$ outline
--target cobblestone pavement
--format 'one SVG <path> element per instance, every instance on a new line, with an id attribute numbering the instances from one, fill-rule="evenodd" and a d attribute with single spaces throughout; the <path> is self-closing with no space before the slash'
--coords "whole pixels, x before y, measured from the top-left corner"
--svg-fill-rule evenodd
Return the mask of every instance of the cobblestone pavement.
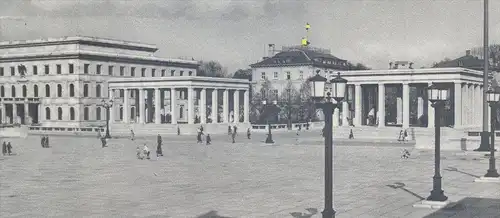
<path id="1" fill-rule="evenodd" d="M 324 147 L 320 144 L 287 143 L 293 142 L 295 134 L 276 134 L 277 145 L 265 145 L 257 139 L 247 140 L 240 136 L 235 144 L 229 143 L 228 136 L 214 136 L 213 146 L 192 143 L 194 137 L 171 136 L 162 138 L 166 144 L 163 148 L 165 156 L 157 160 L 138 160 L 135 156 L 136 144 L 148 143 L 151 150 L 155 150 L 155 137 L 133 141 L 125 139 L 113 139 L 108 147 L 103 149 L 96 138 L 51 137 L 51 148 L 40 148 L 40 137 L 30 137 L 24 140 L 11 138 L 16 155 L 0 157 L 0 217 L 208 217 L 321 217 L 324 195 Z M 340 143 L 335 149 L 335 208 L 339 217 L 500 217 L 500 183 L 473 183 L 475 176 L 483 175 L 488 167 L 487 160 L 478 155 L 459 156 L 454 152 L 443 152 L 442 170 L 444 191 L 452 201 L 462 200 L 462 206 L 446 211 L 413 208 L 412 205 L 428 195 L 432 187 L 433 165 L 433 152 L 412 150 L 410 159 L 400 159 L 402 146 L 382 146 L 361 142 L 354 146 L 355 142 Z"/>

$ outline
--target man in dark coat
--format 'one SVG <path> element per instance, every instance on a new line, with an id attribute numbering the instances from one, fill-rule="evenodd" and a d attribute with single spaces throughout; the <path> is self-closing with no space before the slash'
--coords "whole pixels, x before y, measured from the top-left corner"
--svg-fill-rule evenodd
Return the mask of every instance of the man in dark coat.
<path id="1" fill-rule="evenodd" d="M 105 137 L 101 137 L 101 140 L 102 148 L 107 147 L 107 142 Z"/>
<path id="2" fill-rule="evenodd" d="M 211 143 L 211 138 L 210 134 L 207 134 L 206 139 L 206 145 L 210 145 Z"/>
<path id="3" fill-rule="evenodd" d="M 49 148 L 50 147 L 49 143 L 49 139 L 48 135 L 45 135 L 45 148 Z"/>
<path id="4" fill-rule="evenodd" d="M 233 132 L 232 135 L 232 143 L 235 143 L 235 140 L 236 132 Z"/>
<path id="5" fill-rule="evenodd" d="M 2 143 L 2 154 L 5 156 L 7 153 L 7 145 L 5 141 Z"/>
<path id="6" fill-rule="evenodd" d="M 41 144 L 42 148 L 45 148 L 45 136 L 42 136 L 41 139 Z"/>
<path id="7" fill-rule="evenodd" d="M 11 155 L 12 153 L 12 146 L 10 142 L 8 142 L 7 145 L 7 151 L 8 155 Z"/>
<path id="8" fill-rule="evenodd" d="M 160 134 L 158 134 L 157 139 L 157 156 L 163 156 L 162 151 L 162 136 L 161 138 Z"/>
<path id="9" fill-rule="evenodd" d="M 251 135 L 250 128 L 248 128 L 247 131 L 247 138 L 250 139 L 251 139 Z"/>

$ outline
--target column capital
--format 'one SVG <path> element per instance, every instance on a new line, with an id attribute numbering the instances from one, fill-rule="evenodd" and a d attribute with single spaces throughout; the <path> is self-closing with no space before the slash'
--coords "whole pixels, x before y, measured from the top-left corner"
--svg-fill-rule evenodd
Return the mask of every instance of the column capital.
<path id="1" fill-rule="evenodd" d="M 400 83 L 403 85 L 409 85 L 411 83 L 408 81 L 404 81 Z"/>

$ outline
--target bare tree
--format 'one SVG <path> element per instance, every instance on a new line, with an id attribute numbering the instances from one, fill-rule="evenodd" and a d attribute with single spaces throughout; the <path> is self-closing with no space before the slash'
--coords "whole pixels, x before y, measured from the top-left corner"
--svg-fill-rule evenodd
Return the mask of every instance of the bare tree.
<path id="1" fill-rule="evenodd" d="M 200 61 L 200 65 L 198 71 L 198 76 L 213 77 L 228 77 L 227 69 L 220 64 L 220 63 L 216 61 L 212 61 L 206 62 Z"/>

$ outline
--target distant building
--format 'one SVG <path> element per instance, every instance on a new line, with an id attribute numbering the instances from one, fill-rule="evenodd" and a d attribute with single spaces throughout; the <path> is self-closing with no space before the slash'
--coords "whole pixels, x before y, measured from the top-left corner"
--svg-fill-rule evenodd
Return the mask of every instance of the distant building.
<path id="1" fill-rule="evenodd" d="M 253 90 L 257 92 L 261 89 L 262 84 L 266 78 L 272 83 L 272 92 L 275 96 L 285 91 L 287 85 L 291 82 L 296 89 L 299 89 L 301 85 L 305 82 L 307 78 L 314 75 L 317 70 L 320 70 L 320 74 L 327 77 L 332 74 L 338 71 L 343 71 L 348 69 L 348 62 L 332 55 L 330 50 L 317 48 L 307 46 L 293 46 L 289 47 L 283 47 L 282 50 L 275 54 L 271 52 L 270 57 L 264 57 L 262 61 L 250 65 L 252 72 Z"/>

